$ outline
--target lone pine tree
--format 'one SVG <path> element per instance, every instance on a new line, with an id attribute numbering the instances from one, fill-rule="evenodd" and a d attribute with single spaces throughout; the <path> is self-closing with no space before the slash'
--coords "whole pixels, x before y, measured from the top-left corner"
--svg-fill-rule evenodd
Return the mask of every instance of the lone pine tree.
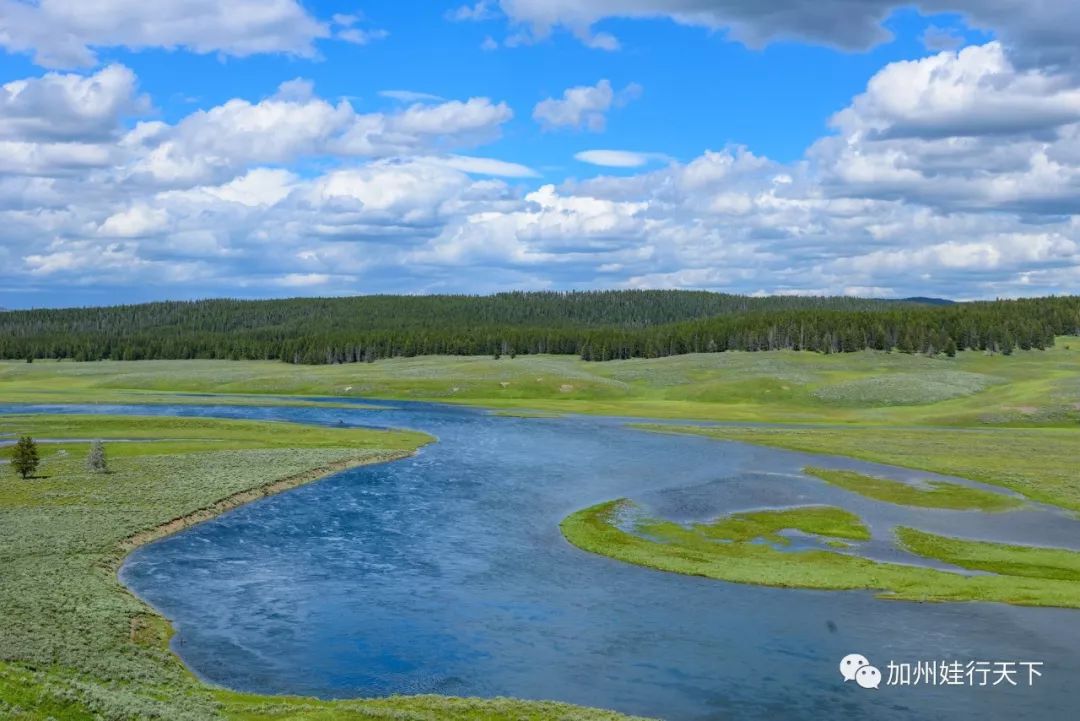
<path id="1" fill-rule="evenodd" d="M 20 475 L 23 479 L 27 479 L 35 472 L 39 465 L 40 461 L 37 445 L 30 436 L 22 436 L 13 448 L 12 453 L 11 465 L 14 471 Z"/>

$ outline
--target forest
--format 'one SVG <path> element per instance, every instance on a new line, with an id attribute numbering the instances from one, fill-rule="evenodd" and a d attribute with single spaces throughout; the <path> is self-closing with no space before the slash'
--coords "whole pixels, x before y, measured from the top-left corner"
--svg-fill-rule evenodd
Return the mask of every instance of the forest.
<path id="1" fill-rule="evenodd" d="M 1003 353 L 1051 346 L 1056 335 L 1080 333 L 1080 295 L 948 304 L 928 298 L 897 301 L 835 297 L 754 297 L 695 291 L 598 291 L 594 292 L 521 292 L 482 296 L 369 296 L 248 301 L 210 300 L 89 308 L 27 310 L 0 312 L 0 359 L 140 360 L 145 359 L 264 359 L 299 364 L 335 364 L 424 355 L 462 355 L 573 354 L 593 361 L 725 351 L 806 350 L 826 353 L 849 352 L 867 349 L 933 354 L 972 349 Z"/>

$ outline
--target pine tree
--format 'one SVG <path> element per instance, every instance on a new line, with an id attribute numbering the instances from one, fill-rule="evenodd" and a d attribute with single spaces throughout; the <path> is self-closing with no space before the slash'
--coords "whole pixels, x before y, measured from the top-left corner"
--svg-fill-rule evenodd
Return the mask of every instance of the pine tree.
<path id="1" fill-rule="evenodd" d="M 92 443 L 87 457 L 86 464 L 88 470 L 95 473 L 107 473 L 108 471 L 105 449 L 102 441 L 98 440 Z"/>
<path id="2" fill-rule="evenodd" d="M 655 358 L 684 353 L 791 349 L 830 353 L 871 349 L 912 353 L 947 352 L 950 339 L 958 349 L 998 352 L 1052 347 L 1055 336 L 1080 334 L 1080 296 L 936 305 L 841 298 L 772 297 L 757 298 L 689 291 L 607 291 L 582 293 L 510 293 L 491 296 L 372 296 L 352 298 L 251 301 L 220 300 L 97 308 L 15 311 L 0 314 L 0 359 L 38 360 L 68 358 L 87 361 L 110 359 L 274 359 L 297 364 L 326 364 L 429 355 L 484 355 L 503 358 L 536 353 L 577 354 L 594 361 L 638 357 Z"/>
<path id="3" fill-rule="evenodd" d="M 27 479 L 35 472 L 39 465 L 40 461 L 37 445 L 30 436 L 22 436 L 13 448 L 12 455 L 11 465 L 14 471 L 19 474 L 23 479 Z"/>

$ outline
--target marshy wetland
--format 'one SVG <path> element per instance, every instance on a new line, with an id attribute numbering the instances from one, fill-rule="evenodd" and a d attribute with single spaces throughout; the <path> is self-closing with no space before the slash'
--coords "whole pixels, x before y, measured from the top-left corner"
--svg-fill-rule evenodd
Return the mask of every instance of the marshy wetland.
<path id="1" fill-rule="evenodd" d="M 124 364 L 144 380 L 68 392 L 69 404 L 6 404 L 0 434 L 29 432 L 46 441 L 41 477 L 26 485 L 3 479 L 6 584 L 0 590 L 5 620 L 0 696 L 26 719 L 153 718 L 604 718 L 611 711 L 670 719 L 813 718 L 835 711 L 875 718 L 955 719 L 975 714 L 1040 719 L 1072 718 L 1072 680 L 1080 670 L 1078 530 L 1075 433 L 1060 393 L 1042 397 L 1060 405 L 1020 427 L 994 403 L 1041 402 L 1036 390 L 1067 385 L 1077 360 L 1061 349 L 1017 358 L 1029 368 L 1039 359 L 1052 372 L 993 384 L 933 404 L 838 406 L 805 389 L 801 412 L 820 417 L 813 424 L 696 424 L 575 415 L 587 401 L 554 397 L 534 405 L 499 403 L 509 414 L 428 402 L 362 400 L 326 392 L 289 399 L 246 397 L 242 406 L 205 397 L 170 397 L 169 377 L 147 390 L 154 365 Z M 936 659 L 1039 660 L 1046 665 L 1036 687 L 854 689 L 840 682 L 836 661 L 854 650 L 884 663 Z M 313 468 L 331 476 L 239 507 L 128 553 L 130 536 L 234 495 Z M 83 474 L 81 438 L 105 437 L 113 472 L 99 479 Z M 757 400 L 713 405 L 712 417 L 793 411 L 760 392 Z M 820 416 L 836 413 L 924 421 L 823 425 Z M 833 361 L 761 355 L 763 373 Z M 986 417 L 979 424 L 932 424 L 925 419 L 970 416 L 981 398 Z M 60 373 L 98 374 L 91 366 L 35 364 L 30 373 Z M 108 404 L 104 395 L 148 393 L 152 405 Z M 27 369 L 8 364 L 0 383 L 25 384 Z M 475 364 L 533 374 L 519 359 Z M 998 365 L 997 377 L 1015 372 L 1005 358 L 960 360 Z M 687 393 L 700 379 L 674 382 L 667 393 Z M 879 367 L 909 366 L 922 360 L 881 358 Z M 685 416 L 687 407 L 676 400 L 667 415 Z M 679 367 L 708 359 L 669 359 Z"/>

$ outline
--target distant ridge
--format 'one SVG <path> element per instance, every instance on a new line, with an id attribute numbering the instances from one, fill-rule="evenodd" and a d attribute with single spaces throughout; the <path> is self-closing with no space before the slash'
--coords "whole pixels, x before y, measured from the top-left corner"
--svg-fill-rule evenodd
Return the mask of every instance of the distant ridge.
<path id="1" fill-rule="evenodd" d="M 916 303 L 925 305 L 944 306 L 954 305 L 958 302 L 949 299 L 941 298 L 916 296 L 901 299 L 901 302 Z"/>

